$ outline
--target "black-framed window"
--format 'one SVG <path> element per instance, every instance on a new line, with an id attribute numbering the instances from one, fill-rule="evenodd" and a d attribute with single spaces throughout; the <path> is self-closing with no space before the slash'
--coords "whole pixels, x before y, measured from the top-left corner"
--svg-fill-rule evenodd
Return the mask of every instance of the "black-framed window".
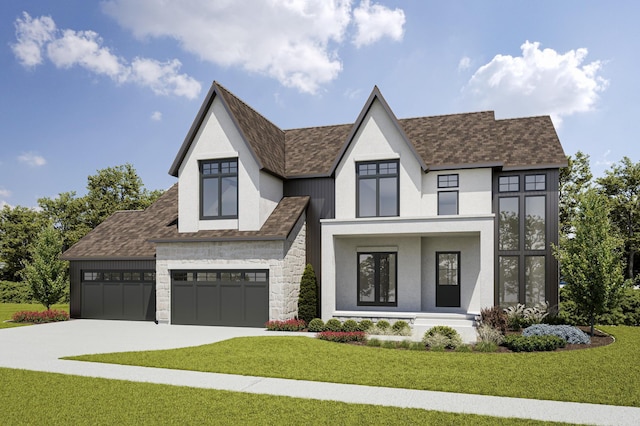
<path id="1" fill-rule="evenodd" d="M 104 271 L 82 270 L 82 282 L 91 281 L 111 281 L 115 282 L 130 281 L 136 282 L 147 281 L 155 281 L 155 271 L 124 271 L 120 270 L 114 271 Z"/>
<path id="2" fill-rule="evenodd" d="M 519 191 L 519 176 L 515 175 L 516 176 L 503 176 L 499 177 L 499 192 L 515 192 Z"/>
<path id="3" fill-rule="evenodd" d="M 438 215 L 458 215 L 458 191 L 438 191 Z"/>
<path id="4" fill-rule="evenodd" d="M 171 274 L 172 280 L 176 282 L 198 282 L 202 283 L 231 282 L 239 282 L 244 281 L 260 283 L 264 283 L 268 282 L 268 271 L 248 271 L 226 270 L 209 270 L 187 271 L 174 270 Z"/>
<path id="5" fill-rule="evenodd" d="M 546 188 L 546 175 L 542 174 L 537 174 L 533 175 L 525 175 L 525 191 L 544 191 Z"/>
<path id="6" fill-rule="evenodd" d="M 200 202 L 201 206 L 200 215 L 200 219 L 225 219 L 238 217 L 238 163 L 237 159 L 222 159 L 220 160 L 209 160 L 200 162 Z"/>
<path id="7" fill-rule="evenodd" d="M 358 252 L 358 277 L 357 300 L 357 305 L 397 306 L 397 253 L 393 252 Z"/>
<path id="8" fill-rule="evenodd" d="M 356 217 L 387 217 L 399 215 L 399 161 L 395 160 L 386 160 L 384 161 L 362 162 L 356 163 L 357 188 L 357 194 Z"/>
<path id="9" fill-rule="evenodd" d="M 457 188 L 459 185 L 459 175 L 457 174 L 448 174 L 446 175 L 438 175 L 438 188 Z"/>
<path id="10" fill-rule="evenodd" d="M 437 252 L 436 254 L 437 260 L 436 279 L 437 285 L 452 286 L 456 286 L 460 285 L 460 252 Z"/>

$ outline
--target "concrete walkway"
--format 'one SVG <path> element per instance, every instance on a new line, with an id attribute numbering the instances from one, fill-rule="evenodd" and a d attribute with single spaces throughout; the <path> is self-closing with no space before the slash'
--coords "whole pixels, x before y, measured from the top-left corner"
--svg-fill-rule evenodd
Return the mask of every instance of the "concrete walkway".
<path id="1" fill-rule="evenodd" d="M 513 398 L 340 384 L 198 372 L 61 360 L 60 357 L 84 354 L 173 348 L 205 344 L 242 336 L 284 335 L 279 333 L 250 328 L 182 326 L 156 325 L 148 322 L 74 320 L 67 322 L 6 329 L 0 329 L 0 367 L 16 368 L 48 372 L 213 389 L 337 401 L 463 413 L 598 425 L 640 425 L 640 408 Z"/>

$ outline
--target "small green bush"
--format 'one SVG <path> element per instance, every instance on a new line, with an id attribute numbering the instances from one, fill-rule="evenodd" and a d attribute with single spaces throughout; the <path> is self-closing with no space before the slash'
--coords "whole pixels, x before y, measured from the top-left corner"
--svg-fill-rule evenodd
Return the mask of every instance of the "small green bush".
<path id="1" fill-rule="evenodd" d="M 367 341 L 367 346 L 376 347 L 380 347 L 382 343 L 380 339 L 374 338 L 372 338 Z"/>
<path id="2" fill-rule="evenodd" d="M 316 317 L 317 313 L 317 280 L 312 265 L 307 264 L 301 278 L 298 302 L 298 314 L 299 318 L 309 322 Z"/>
<path id="3" fill-rule="evenodd" d="M 396 349 L 396 341 L 386 340 L 382 342 L 382 347 L 386 349 Z"/>
<path id="4" fill-rule="evenodd" d="M 372 321 L 365 319 L 363 320 L 361 320 L 358 324 L 358 329 L 359 331 L 368 332 L 373 329 L 374 325 Z"/>
<path id="5" fill-rule="evenodd" d="M 411 329 L 409 325 L 406 321 L 401 320 L 397 320 L 392 326 L 392 330 L 393 334 L 398 335 L 410 335 L 411 333 Z"/>
<path id="6" fill-rule="evenodd" d="M 314 318 L 309 322 L 308 327 L 309 332 L 320 332 L 324 331 L 325 327 L 324 321 L 322 319 L 318 318 Z"/>
<path id="7" fill-rule="evenodd" d="M 504 339 L 504 335 L 498 329 L 494 328 L 486 323 L 484 323 L 477 328 L 478 340 L 480 342 L 485 342 L 492 343 L 496 345 L 500 345 Z"/>
<path id="8" fill-rule="evenodd" d="M 327 331 L 338 332 L 342 331 L 342 325 L 341 321 L 335 318 L 331 318 L 325 323 L 325 327 L 324 330 Z"/>
<path id="9" fill-rule="evenodd" d="M 342 325 L 342 331 L 349 332 L 355 331 L 359 331 L 358 328 L 358 323 L 354 320 L 350 319 L 345 321 Z"/>
<path id="10" fill-rule="evenodd" d="M 425 334 L 425 336 L 432 336 L 436 334 L 440 334 L 446 337 L 451 338 L 459 337 L 459 335 L 457 331 L 451 327 L 447 326 L 434 326 L 429 329 Z"/>
<path id="11" fill-rule="evenodd" d="M 511 335 L 504 338 L 503 346 L 504 346 L 515 352 L 553 351 L 558 348 L 566 347 L 566 340 L 554 335 L 537 336 L 531 336 Z"/>
<path id="12" fill-rule="evenodd" d="M 498 345 L 492 342 L 486 341 L 482 341 L 478 343 L 474 346 L 474 350 L 478 352 L 496 352 L 498 349 Z"/>
<path id="13" fill-rule="evenodd" d="M 443 349 L 454 349 L 462 344 L 462 339 L 456 330 L 448 326 L 434 326 L 425 333 L 422 341 L 424 345 L 432 349 L 442 346 Z"/>
<path id="14" fill-rule="evenodd" d="M 410 349 L 412 342 L 409 340 L 406 339 L 399 342 L 398 341 L 397 348 L 402 349 Z"/>
<path id="15" fill-rule="evenodd" d="M 379 320 L 376 324 L 376 326 L 379 330 L 386 331 L 390 328 L 390 324 L 388 321 L 384 320 Z"/>
<path id="16" fill-rule="evenodd" d="M 420 342 L 411 342 L 411 344 L 409 348 L 409 350 L 419 351 L 423 351 L 425 348 L 425 346 Z"/>
<path id="17" fill-rule="evenodd" d="M 306 326 L 305 320 L 295 319 L 291 319 L 289 320 L 281 321 L 277 320 L 269 321 L 264 326 L 270 331 L 299 331 L 303 330 Z"/>
<path id="18" fill-rule="evenodd" d="M 455 348 L 455 352 L 472 352 L 472 349 L 470 345 L 463 344 L 461 345 L 460 345 Z"/>
<path id="19" fill-rule="evenodd" d="M 366 337 L 365 333 L 357 331 L 353 332 L 340 332 L 324 331 L 317 334 L 317 338 L 321 340 L 340 343 L 357 342 L 366 342 Z"/>
<path id="20" fill-rule="evenodd" d="M 514 331 L 518 331 L 527 326 L 530 325 L 528 320 L 525 317 L 525 305 L 520 303 L 508 307 L 504 309 L 507 319 L 507 325 L 510 330 Z"/>

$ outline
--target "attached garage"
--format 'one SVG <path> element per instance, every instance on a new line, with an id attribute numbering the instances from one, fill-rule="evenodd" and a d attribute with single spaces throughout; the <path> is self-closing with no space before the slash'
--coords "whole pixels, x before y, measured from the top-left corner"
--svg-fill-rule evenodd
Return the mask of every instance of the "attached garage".
<path id="1" fill-rule="evenodd" d="M 81 294 L 81 318 L 124 320 L 146 320 L 150 321 L 155 319 L 156 296 L 155 291 L 155 271 L 82 271 Z"/>
<path id="2" fill-rule="evenodd" d="M 200 271 L 171 271 L 171 324 L 263 327 L 269 318 L 269 294 L 268 271 L 262 270 L 230 271 L 226 270 L 204 270 Z"/>

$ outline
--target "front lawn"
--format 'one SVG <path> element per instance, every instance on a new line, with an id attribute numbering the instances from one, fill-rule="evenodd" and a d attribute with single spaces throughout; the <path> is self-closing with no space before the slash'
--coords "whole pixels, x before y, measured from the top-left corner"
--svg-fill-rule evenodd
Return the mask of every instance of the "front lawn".
<path id="1" fill-rule="evenodd" d="M 31 324 L 7 322 L 3 322 L 6 320 L 10 320 L 15 312 L 24 311 L 44 311 L 46 310 L 44 306 L 40 304 L 29 304 L 7 303 L 0 303 L 0 328 L 8 328 L 29 325 Z M 69 311 L 69 304 L 56 304 L 51 306 L 51 309 L 62 310 L 68 313 Z"/>
<path id="2" fill-rule="evenodd" d="M 640 406 L 640 363 L 635 362 L 640 346 L 640 327 L 608 326 L 601 329 L 614 335 L 618 341 L 610 345 L 591 349 L 557 352 L 533 353 L 449 353 L 405 351 L 340 344 L 302 337 L 258 337 L 238 338 L 204 346 L 169 350 L 91 355 L 68 358 L 80 360 L 234 374 L 365 385 L 529 398 L 633 406 Z"/>
<path id="3" fill-rule="evenodd" d="M 533 425 L 552 424 L 528 420 L 506 419 L 493 417 L 357 404 L 233 392 L 83 377 L 0 368 L 0 418 L 3 424 L 93 424 L 274 424 L 429 424 L 456 425 L 460 424 L 491 425 L 496 424 Z"/>

